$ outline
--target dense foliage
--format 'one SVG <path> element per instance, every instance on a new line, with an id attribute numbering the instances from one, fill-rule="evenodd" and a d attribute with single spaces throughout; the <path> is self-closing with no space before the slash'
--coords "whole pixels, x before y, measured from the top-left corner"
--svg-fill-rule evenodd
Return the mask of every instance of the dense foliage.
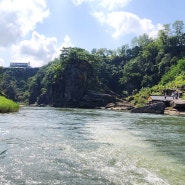
<path id="1" fill-rule="evenodd" d="M 28 79 L 36 74 L 38 70 L 37 68 L 28 69 L 24 68 L 2 68 L 1 71 L 0 90 L 1 94 L 12 100 L 20 102 L 26 102 L 29 96 L 28 87 Z"/>
<path id="2" fill-rule="evenodd" d="M 53 83 L 54 83 L 56 79 L 60 77 L 60 71 L 64 70 L 59 59 L 55 59 L 54 61 L 47 63 L 49 64 L 40 68 L 36 75 L 28 79 L 28 83 L 29 99 L 28 101 L 35 102 L 37 97 L 41 94 L 45 94 L 49 87 L 50 89 Z"/>
<path id="3" fill-rule="evenodd" d="M 111 89 L 122 95 L 131 95 L 136 93 L 140 91 L 141 89 L 152 88 L 151 89 L 146 96 L 152 93 L 162 93 L 165 88 L 172 88 L 183 87 L 185 83 L 185 64 L 184 60 L 185 52 L 185 42 L 184 23 L 181 21 L 177 21 L 171 25 L 169 24 L 163 26 L 163 30 L 160 30 L 156 38 L 151 38 L 146 34 L 136 37 L 132 40 L 131 47 L 124 45 L 116 50 L 112 51 L 104 49 L 100 49 L 95 52 L 103 57 L 103 61 L 100 69 L 101 73 L 100 72 L 99 78 Z M 153 88 L 150 87 L 156 86 Z M 157 86 L 155 85 L 160 84 Z"/>
<path id="4" fill-rule="evenodd" d="M 81 48 L 64 48 L 61 52 L 60 59 L 56 59 L 40 69 L 36 75 L 31 78 L 19 79 L 12 79 L 13 77 L 10 71 L 5 73 L 1 82 L 1 92 L 8 94 L 5 90 L 9 88 L 9 98 L 20 101 L 25 101 L 29 99 L 35 100 L 34 98 L 40 94 L 44 94 L 60 78 L 63 71 L 69 62 L 88 61 L 93 66 L 95 75 L 97 76 L 97 80 L 106 88 L 112 90 L 122 97 L 126 97 L 130 95 L 133 95 L 140 91 L 145 95 L 139 94 L 136 96 L 146 98 L 148 94 L 155 93 L 159 94 L 163 92 L 164 88 L 176 88 L 178 87 L 183 88 L 185 85 L 185 38 L 184 25 L 183 21 L 175 21 L 172 25 L 168 24 L 164 25 L 162 30 L 159 31 L 157 38 L 151 38 L 146 34 L 133 38 L 133 39 L 130 45 L 124 45 L 114 50 L 104 48 L 96 49 L 96 48 L 89 52 Z"/>

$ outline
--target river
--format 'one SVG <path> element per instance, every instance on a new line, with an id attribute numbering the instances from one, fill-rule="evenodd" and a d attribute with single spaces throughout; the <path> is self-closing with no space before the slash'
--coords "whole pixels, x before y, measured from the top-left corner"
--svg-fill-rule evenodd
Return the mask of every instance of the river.
<path id="1" fill-rule="evenodd" d="M 35 107 L 22 107 L 18 113 L 0 114 L 0 184 L 3 185 L 169 185 L 181 185 L 185 184 L 185 117 L 180 117 L 163 115 L 141 114 L 133 114 L 126 112 L 119 112 L 104 110 L 78 109 L 62 109 L 46 107 L 41 108 Z"/>

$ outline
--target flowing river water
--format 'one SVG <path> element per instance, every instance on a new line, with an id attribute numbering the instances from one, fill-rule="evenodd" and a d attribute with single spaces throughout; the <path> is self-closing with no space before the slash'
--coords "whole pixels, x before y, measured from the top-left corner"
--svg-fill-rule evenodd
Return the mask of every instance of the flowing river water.
<path id="1" fill-rule="evenodd" d="M 0 184 L 5 185 L 101 185 L 181 185 L 185 184 L 185 117 L 179 117 L 162 115 L 142 114 L 133 114 L 125 112 L 117 112 L 105 110 L 75 109 L 66 109 L 26 107 L 22 107 L 18 113 L 6 114 L 0 114 Z"/>

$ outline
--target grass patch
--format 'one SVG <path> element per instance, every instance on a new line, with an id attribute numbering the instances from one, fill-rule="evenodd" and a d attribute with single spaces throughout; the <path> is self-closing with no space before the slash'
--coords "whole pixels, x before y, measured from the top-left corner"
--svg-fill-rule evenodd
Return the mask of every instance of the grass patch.
<path id="1" fill-rule="evenodd" d="M 0 113 L 3 113 L 16 112 L 19 110 L 19 105 L 15 102 L 6 98 L 2 96 L 0 96 Z"/>
<path id="2" fill-rule="evenodd" d="M 140 107 L 146 105 L 148 98 L 149 97 L 151 93 L 151 89 L 149 88 L 145 88 L 143 89 L 134 95 L 133 94 L 131 98 L 130 96 L 130 102 L 136 106 L 134 107 Z"/>

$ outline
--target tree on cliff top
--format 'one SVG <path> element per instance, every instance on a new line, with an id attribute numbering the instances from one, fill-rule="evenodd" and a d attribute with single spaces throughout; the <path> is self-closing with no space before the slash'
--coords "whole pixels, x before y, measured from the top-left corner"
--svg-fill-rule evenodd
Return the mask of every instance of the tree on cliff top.
<path id="1" fill-rule="evenodd" d="M 62 48 L 60 56 L 60 59 L 62 63 L 62 66 L 65 68 L 68 62 L 72 62 L 85 61 L 91 64 L 93 67 L 95 71 L 95 73 L 96 73 L 100 66 L 102 59 L 99 55 L 93 54 L 92 54 L 86 50 L 81 48 L 75 47 L 71 47 L 65 48 L 66 47 Z"/>

